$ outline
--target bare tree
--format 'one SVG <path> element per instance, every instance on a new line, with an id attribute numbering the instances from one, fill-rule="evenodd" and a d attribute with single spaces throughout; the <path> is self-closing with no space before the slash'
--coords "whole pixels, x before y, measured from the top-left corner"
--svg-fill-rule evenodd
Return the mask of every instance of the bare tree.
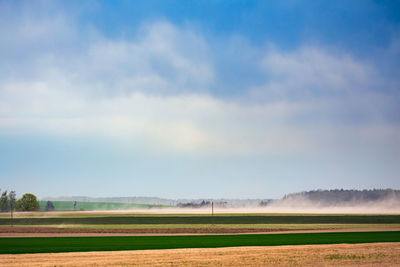
<path id="1" fill-rule="evenodd" d="M 13 226 L 13 212 L 15 208 L 16 204 L 16 195 L 15 191 L 10 191 L 8 195 L 8 199 L 10 212 L 11 220 L 11 226 Z"/>

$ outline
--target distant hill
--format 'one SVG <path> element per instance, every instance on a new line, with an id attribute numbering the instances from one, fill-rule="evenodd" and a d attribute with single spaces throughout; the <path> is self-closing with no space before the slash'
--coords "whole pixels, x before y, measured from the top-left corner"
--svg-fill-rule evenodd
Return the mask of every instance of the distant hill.
<path id="1" fill-rule="evenodd" d="M 336 189 L 334 190 L 316 190 L 304 192 L 288 194 L 281 199 L 268 203 L 272 205 L 289 206 L 351 206 L 360 205 L 379 204 L 383 204 L 386 206 L 391 206 L 400 205 L 400 190 L 386 189 L 358 190 L 350 190 Z"/>

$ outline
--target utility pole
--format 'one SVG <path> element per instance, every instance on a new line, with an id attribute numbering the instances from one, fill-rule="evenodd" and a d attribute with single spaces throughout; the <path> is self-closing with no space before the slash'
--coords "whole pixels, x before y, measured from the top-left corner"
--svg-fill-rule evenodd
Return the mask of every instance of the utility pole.
<path id="1" fill-rule="evenodd" d="M 214 211 L 213 200 L 212 203 L 212 217 L 214 215 Z"/>

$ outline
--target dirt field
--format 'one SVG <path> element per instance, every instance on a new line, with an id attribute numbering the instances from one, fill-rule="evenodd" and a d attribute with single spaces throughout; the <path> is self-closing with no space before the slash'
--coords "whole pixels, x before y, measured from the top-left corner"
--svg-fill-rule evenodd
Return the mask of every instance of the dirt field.
<path id="1" fill-rule="evenodd" d="M 117 236 L 126 235 L 128 236 L 133 235 L 156 235 L 196 234 L 221 234 L 258 233 L 281 232 L 288 232 L 292 229 L 274 229 L 240 228 L 182 228 L 148 229 L 105 229 L 71 228 L 43 227 L 0 227 L 0 237 L 27 237 L 50 236 Z M 397 230 L 400 230 L 399 226 Z"/>
<path id="2" fill-rule="evenodd" d="M 68 236 L 124 236 L 147 235 L 174 235 L 197 234 L 239 234 L 252 233 L 256 234 L 267 233 L 275 234 L 282 233 L 302 233 L 325 232 L 338 232 L 361 231 L 400 231 L 400 227 L 396 226 L 397 227 L 380 227 L 364 229 L 302 229 L 284 229 L 262 228 L 188 228 L 138 229 L 105 229 L 71 228 L 45 227 L 0 227 L 0 237 L 37 237 Z"/>
<path id="3" fill-rule="evenodd" d="M 157 250 L 135 251 L 92 252 L 58 253 L 7 255 L 0 255 L 0 266 L 124 266 L 238 266 L 309 266 L 400 266 L 400 243 L 373 243 L 371 244 L 347 244 L 325 245 L 284 246 L 270 247 L 247 247 L 196 249 Z"/>

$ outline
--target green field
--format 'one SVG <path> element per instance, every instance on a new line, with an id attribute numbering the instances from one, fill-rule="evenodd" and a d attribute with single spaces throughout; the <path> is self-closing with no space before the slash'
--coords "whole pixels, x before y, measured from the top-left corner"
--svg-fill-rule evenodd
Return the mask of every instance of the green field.
<path id="1" fill-rule="evenodd" d="M 156 205 L 139 204 L 131 203 L 122 203 L 100 202 L 85 202 L 77 201 L 76 210 L 79 211 L 85 211 L 108 210 L 121 210 L 138 209 L 161 208 L 166 206 Z M 52 201 L 56 211 L 74 211 L 74 205 L 73 201 Z M 45 211 L 45 206 L 46 208 L 47 201 L 39 201 L 40 211 Z"/>
<path id="2" fill-rule="evenodd" d="M 357 232 L 290 234 L 272 234 L 234 235 L 201 235 L 179 236 L 141 236 L 119 237 L 45 237 L 23 238 L 0 238 L 0 254 L 42 253 L 55 252 L 103 251 L 130 250 L 159 249 L 192 248 L 207 248 L 226 247 L 249 246 L 301 245 L 308 244 L 327 244 L 350 243 L 394 242 L 400 242 L 400 231 L 391 231 L 389 232 Z"/>
<path id="3" fill-rule="evenodd" d="M 13 220 L 13 225 L 59 225 L 63 224 L 68 225 L 116 225 L 120 224 L 127 225 L 132 224 L 153 225 L 151 224 L 164 225 L 187 224 L 198 225 L 207 224 L 211 225 L 220 224 L 274 224 L 400 224 L 400 215 L 233 215 L 218 215 L 214 216 L 206 215 L 199 216 L 187 215 L 166 215 L 162 216 L 152 215 L 140 215 L 142 216 L 120 214 L 113 216 L 106 215 L 90 216 L 76 216 L 68 217 L 64 216 L 44 217 L 40 216 L 34 217 L 18 217 Z M 10 218 L 1 216 L 0 219 L 0 225 L 10 225 Z"/>

